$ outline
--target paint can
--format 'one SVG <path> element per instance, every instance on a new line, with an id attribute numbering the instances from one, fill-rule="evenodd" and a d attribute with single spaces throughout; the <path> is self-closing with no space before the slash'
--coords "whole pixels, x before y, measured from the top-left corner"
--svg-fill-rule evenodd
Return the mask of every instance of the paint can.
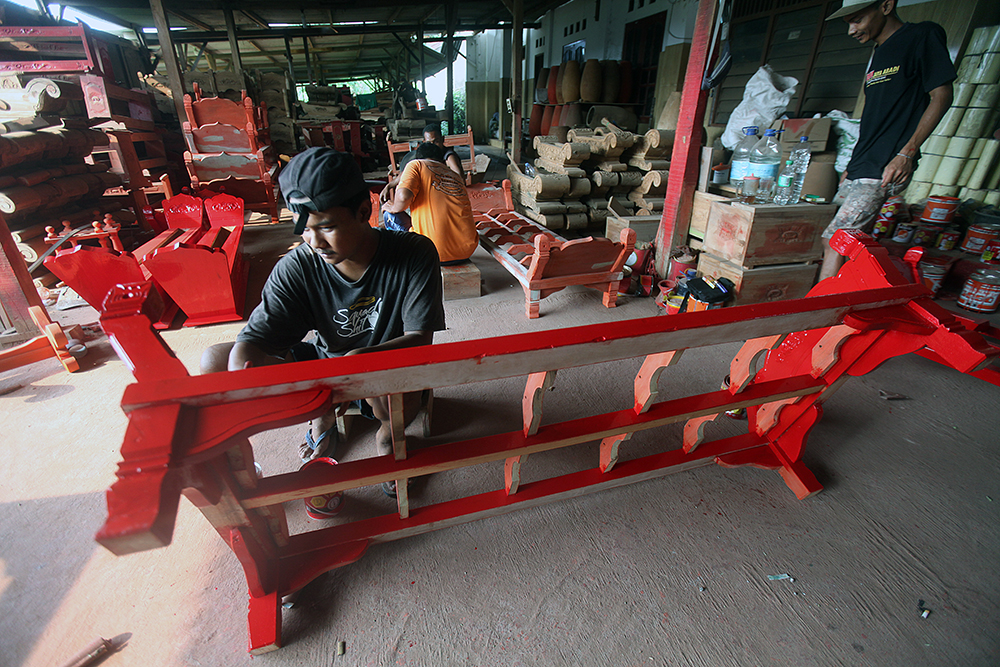
<path id="1" fill-rule="evenodd" d="M 416 109 L 419 111 L 424 111 L 427 107 L 427 103 L 425 98 L 421 97 L 416 97 Z"/>
<path id="2" fill-rule="evenodd" d="M 918 224 L 913 234 L 911 241 L 913 244 L 921 246 L 933 246 L 938 236 L 943 230 L 942 226 L 924 223 L 926 224 Z"/>
<path id="3" fill-rule="evenodd" d="M 976 89 L 976 84 L 968 83 L 956 83 L 953 87 L 954 91 L 952 105 L 960 107 L 968 107 L 971 99 Z M 934 135 L 931 136 L 925 145 L 929 147 Z"/>
<path id="4" fill-rule="evenodd" d="M 993 112 L 991 108 L 968 108 L 963 115 L 961 122 L 955 131 L 955 136 L 966 138 L 977 138 L 982 137 Z"/>
<path id="5" fill-rule="evenodd" d="M 989 241 L 985 247 L 981 259 L 982 263 L 994 265 L 1000 264 L 1000 238 L 996 238 Z"/>
<path id="6" fill-rule="evenodd" d="M 893 242 L 902 243 L 909 243 L 914 235 L 917 225 L 905 222 L 899 222 L 891 239 Z"/>
<path id="7" fill-rule="evenodd" d="M 952 228 L 946 228 L 941 232 L 936 240 L 935 247 L 939 250 L 953 250 L 962 237 L 961 233 L 959 230 Z"/>
<path id="8" fill-rule="evenodd" d="M 872 237 L 877 239 L 882 238 L 891 238 L 896 224 L 895 215 L 891 212 L 886 213 L 880 213 L 875 222 L 872 232 Z"/>
<path id="9" fill-rule="evenodd" d="M 913 173 L 910 188 L 911 191 L 915 182 L 930 183 L 933 179 L 936 172 L 943 158 L 943 153 L 939 154 L 927 152 L 922 154 L 918 164 L 917 168 Z M 945 138 L 946 141 L 951 138 Z M 915 199 L 920 199 L 920 196 Z"/>
<path id="10" fill-rule="evenodd" d="M 965 107 L 951 106 L 944 115 L 934 131 L 935 134 L 949 137 L 954 135 L 959 125 L 966 110 Z"/>
<path id="11" fill-rule="evenodd" d="M 965 237 L 960 247 L 961 251 L 974 254 L 981 254 L 988 242 L 999 237 L 1000 237 L 1000 225 L 986 224 L 974 224 L 967 229 Z"/>
<path id="12" fill-rule="evenodd" d="M 980 108 L 993 109 L 1000 98 L 1000 84 L 995 83 L 991 84 L 981 84 L 976 86 L 973 94 L 968 104 L 969 107 Z"/>
<path id="13" fill-rule="evenodd" d="M 956 185 L 966 162 L 965 158 L 959 157 L 952 157 L 946 155 L 942 159 L 937 170 L 934 175 L 933 182 L 938 185 L 948 187 Z"/>
<path id="14" fill-rule="evenodd" d="M 938 195 L 932 195 L 926 202 L 921 218 L 924 221 L 935 223 L 946 223 L 950 222 L 961 201 L 956 197 L 950 197 Z"/>
<path id="15" fill-rule="evenodd" d="M 970 55 L 976 55 L 994 51 L 1000 51 L 1000 26 L 995 25 L 976 28 L 973 32 L 966 53 Z"/>
<path id="16" fill-rule="evenodd" d="M 329 494 L 320 494 L 304 498 L 306 513 L 311 519 L 327 519 L 336 516 L 343 507 L 343 491 L 339 491 Z M 319 457 L 309 461 L 302 466 L 301 470 L 321 465 L 337 465 L 337 461 L 329 457 Z"/>
<path id="17" fill-rule="evenodd" d="M 1000 271 L 989 269 L 982 269 L 973 273 L 967 280 L 962 290 L 957 303 L 961 307 L 972 311 L 984 313 L 991 313 L 996 311 L 1000 302 Z"/>
<path id="18" fill-rule="evenodd" d="M 945 257 L 933 257 L 925 255 L 918 264 L 918 269 L 922 284 L 928 288 L 935 297 L 950 269 L 950 260 Z"/>

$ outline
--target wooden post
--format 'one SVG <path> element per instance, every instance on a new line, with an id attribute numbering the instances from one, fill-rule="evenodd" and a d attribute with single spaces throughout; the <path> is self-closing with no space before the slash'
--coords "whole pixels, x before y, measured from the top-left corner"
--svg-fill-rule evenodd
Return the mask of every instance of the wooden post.
<path id="1" fill-rule="evenodd" d="M 158 36 L 162 58 L 166 68 L 169 85 L 172 93 L 175 109 L 179 123 L 183 122 L 186 118 L 183 99 L 184 91 L 181 75 L 170 31 L 169 24 L 163 5 L 162 0 L 150 0 L 150 6 Z"/>
<path id="2" fill-rule="evenodd" d="M 313 83 L 313 69 L 310 54 L 308 37 L 303 36 L 302 38 L 305 58 L 307 69 L 307 85 Z"/>
<path id="3" fill-rule="evenodd" d="M 421 83 L 420 88 L 421 94 L 426 97 L 426 85 L 425 81 L 426 77 L 425 70 L 424 35 L 423 26 L 423 22 L 421 21 L 418 33 L 420 76 Z"/>
<path id="4" fill-rule="evenodd" d="M 656 238 L 655 268 L 658 275 L 666 276 L 671 250 L 686 243 L 696 183 L 698 176 L 703 123 L 709 91 L 701 89 L 701 84 L 708 62 L 717 2 L 713 0 L 700 0 L 692 44 L 687 66 L 675 142 L 672 152 L 664 210 Z"/>
<path id="5" fill-rule="evenodd" d="M 454 123 L 454 83 L 453 79 L 454 71 L 453 63 L 454 57 L 454 30 L 455 8 L 453 0 L 446 7 L 447 38 L 446 43 L 447 73 L 447 94 L 446 105 L 448 122 L 449 134 L 457 133 Z"/>
<path id="6" fill-rule="evenodd" d="M 512 157 L 515 164 L 519 164 L 521 159 L 522 91 L 523 55 L 524 46 L 523 41 L 523 0 L 513 0 L 512 12 L 513 18 L 512 45 L 512 86 L 511 95 L 513 115 L 512 124 Z"/>
<path id="7" fill-rule="evenodd" d="M 239 47 L 239 43 L 237 39 L 235 21 L 233 11 L 230 7 L 225 7 L 223 10 L 231 53 L 231 60 L 234 70 L 242 81 L 243 75 L 242 64 Z"/>
<path id="8" fill-rule="evenodd" d="M 296 79 L 293 59 L 291 49 L 291 41 L 287 34 L 284 38 L 285 53 L 290 80 L 290 89 L 288 97 L 291 103 L 291 117 L 294 121 L 297 117 L 296 106 L 297 99 Z"/>

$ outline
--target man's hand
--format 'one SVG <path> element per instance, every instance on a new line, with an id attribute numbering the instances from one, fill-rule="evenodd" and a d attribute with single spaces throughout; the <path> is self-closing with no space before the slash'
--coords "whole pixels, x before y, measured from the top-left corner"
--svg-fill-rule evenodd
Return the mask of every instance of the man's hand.
<path id="1" fill-rule="evenodd" d="M 884 167 L 881 184 L 884 188 L 891 184 L 902 185 L 908 180 L 913 170 L 912 160 L 902 155 L 897 155 Z"/>

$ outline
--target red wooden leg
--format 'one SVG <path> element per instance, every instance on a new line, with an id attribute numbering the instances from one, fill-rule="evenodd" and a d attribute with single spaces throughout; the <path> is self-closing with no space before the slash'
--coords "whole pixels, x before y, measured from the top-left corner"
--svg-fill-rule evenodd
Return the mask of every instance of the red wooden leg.
<path id="1" fill-rule="evenodd" d="M 274 591 L 266 595 L 255 597 L 251 595 L 249 599 L 248 616 L 249 652 L 254 655 L 258 655 L 272 651 L 281 647 L 281 600 L 278 592 Z"/>

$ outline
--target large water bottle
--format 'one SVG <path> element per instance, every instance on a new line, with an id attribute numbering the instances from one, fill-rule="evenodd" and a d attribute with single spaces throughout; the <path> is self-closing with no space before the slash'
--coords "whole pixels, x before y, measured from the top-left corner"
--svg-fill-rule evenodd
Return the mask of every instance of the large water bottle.
<path id="1" fill-rule="evenodd" d="M 786 205 L 797 202 L 792 200 L 793 182 L 796 175 L 792 160 L 787 160 L 785 168 L 781 173 L 778 178 L 775 195 L 773 200 L 775 204 L 782 205 Z"/>
<path id="2" fill-rule="evenodd" d="M 737 144 L 734 148 L 731 164 L 730 173 L 730 184 L 734 186 L 738 186 L 748 172 L 750 161 L 750 153 L 757 140 L 758 126 L 749 126 L 743 128 L 744 136 Z"/>
<path id="3" fill-rule="evenodd" d="M 797 204 L 800 198 L 804 182 L 811 158 L 811 151 L 807 136 L 802 136 L 798 146 L 791 154 L 791 159 L 796 172 L 791 194 L 791 204 Z"/>
<path id="4" fill-rule="evenodd" d="M 779 168 L 781 163 L 780 158 L 781 154 L 780 147 L 776 139 L 777 131 L 773 129 L 767 129 L 761 139 L 757 141 L 750 153 L 750 160 L 749 171 L 760 179 L 760 188 L 764 193 L 763 200 L 770 200 L 770 194 L 777 179 Z"/>

